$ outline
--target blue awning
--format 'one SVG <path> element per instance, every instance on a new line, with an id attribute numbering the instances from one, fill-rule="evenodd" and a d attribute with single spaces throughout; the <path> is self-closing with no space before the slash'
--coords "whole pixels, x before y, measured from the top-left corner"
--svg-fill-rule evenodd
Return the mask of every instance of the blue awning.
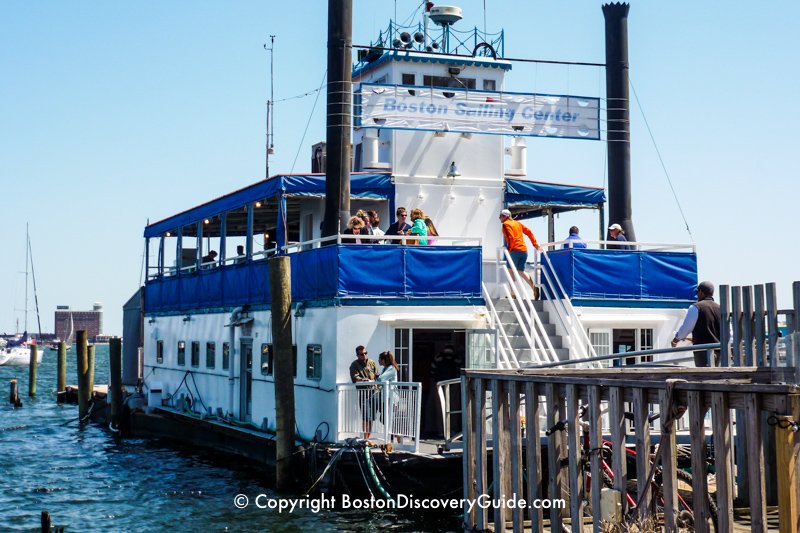
<path id="1" fill-rule="evenodd" d="M 324 196 L 326 179 L 325 174 L 308 174 L 304 175 L 277 175 L 225 195 L 147 226 L 144 232 L 144 238 L 157 236 L 185 225 L 197 222 L 258 201 L 281 196 L 287 197 L 300 196 Z M 360 199 L 391 199 L 394 187 L 389 173 L 352 173 L 351 178 L 351 198 Z"/>
<path id="2" fill-rule="evenodd" d="M 510 178 L 506 178 L 505 203 L 513 211 L 526 211 L 529 217 L 540 216 L 535 213 L 549 207 L 554 212 L 566 211 L 581 208 L 600 208 L 606 200 L 604 188 L 561 184 Z"/>

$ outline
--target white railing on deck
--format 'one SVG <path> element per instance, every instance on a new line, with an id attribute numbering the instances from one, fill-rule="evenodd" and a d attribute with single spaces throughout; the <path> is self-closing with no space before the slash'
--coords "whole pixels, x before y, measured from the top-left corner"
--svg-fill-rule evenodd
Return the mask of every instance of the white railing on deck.
<path id="1" fill-rule="evenodd" d="M 337 384 L 338 423 L 337 428 L 337 441 L 342 441 L 348 438 L 364 438 L 369 433 L 369 440 L 386 443 L 391 443 L 397 448 L 418 452 L 421 408 L 420 383 L 412 382 L 363 382 L 358 384 L 348 383 Z"/>
<path id="2" fill-rule="evenodd" d="M 552 250 L 565 248 L 572 248 L 576 242 L 580 242 L 586 244 L 589 249 L 612 249 L 616 246 L 621 245 L 627 245 L 631 247 L 630 250 L 637 251 L 683 251 L 687 253 L 696 253 L 696 244 L 672 243 L 644 242 L 602 240 L 583 240 L 579 241 L 571 240 L 564 240 L 542 244 L 541 247 L 546 250 Z"/>
<path id="3" fill-rule="evenodd" d="M 486 286 L 483 282 L 482 285 L 482 290 L 487 309 L 489 313 L 488 318 L 488 325 L 497 331 L 499 341 L 497 345 L 498 352 L 497 357 L 497 364 L 498 368 L 503 369 L 519 368 L 520 366 L 513 348 Z"/>
<path id="4" fill-rule="evenodd" d="M 535 363 L 554 362 L 559 360 L 555 350 L 535 308 L 533 301 L 530 288 L 514 268 L 507 267 L 513 264 L 509 252 L 504 248 L 499 248 L 499 258 L 498 263 L 499 277 L 503 281 L 502 286 L 506 296 L 511 304 L 512 309 L 531 350 L 531 362 Z"/>
<path id="5" fill-rule="evenodd" d="M 560 280 L 556 275 L 546 251 L 536 254 L 536 261 L 539 262 L 539 255 L 544 259 L 540 262 L 550 268 L 537 268 L 545 278 L 546 283 L 540 284 L 540 289 L 547 300 L 551 303 L 557 319 L 570 340 L 571 355 L 570 359 L 584 359 L 598 356 L 588 336 L 587 332 L 575 310 Z M 590 362 L 590 366 L 598 366 L 595 364 Z"/>

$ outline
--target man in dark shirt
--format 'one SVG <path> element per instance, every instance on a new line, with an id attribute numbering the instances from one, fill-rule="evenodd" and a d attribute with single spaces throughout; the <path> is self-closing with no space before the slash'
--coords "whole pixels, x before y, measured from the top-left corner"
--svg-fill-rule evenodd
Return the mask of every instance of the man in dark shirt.
<path id="1" fill-rule="evenodd" d="M 364 438 L 369 439 L 372 427 L 372 422 L 375 416 L 378 398 L 376 398 L 373 384 L 359 387 L 358 384 L 356 388 L 358 405 L 361 411 L 363 426 Z M 367 350 L 363 345 L 359 345 L 356 349 L 357 359 L 351 363 L 349 370 L 351 381 L 357 384 L 363 382 L 372 382 L 376 380 L 377 374 L 377 368 L 375 362 L 369 359 Z"/>
<path id="2" fill-rule="evenodd" d="M 407 223 L 407 211 L 405 207 L 398 207 L 396 211 L 397 221 L 389 226 L 385 233 L 386 236 L 406 235 L 406 232 L 411 229 L 411 225 Z M 386 244 L 401 244 L 401 240 L 387 240 Z"/>
<path id="3" fill-rule="evenodd" d="M 720 306 L 713 300 L 714 286 L 711 282 L 703 281 L 697 286 L 697 302 L 690 307 L 684 321 L 671 342 L 671 346 L 675 347 L 679 341 L 686 339 L 691 332 L 692 340 L 693 345 L 716 343 L 720 343 L 720 325 L 721 319 Z M 707 351 L 694 351 L 695 367 L 709 367 L 708 355 Z M 719 366 L 720 350 L 714 350 L 715 360 L 712 366 Z"/>

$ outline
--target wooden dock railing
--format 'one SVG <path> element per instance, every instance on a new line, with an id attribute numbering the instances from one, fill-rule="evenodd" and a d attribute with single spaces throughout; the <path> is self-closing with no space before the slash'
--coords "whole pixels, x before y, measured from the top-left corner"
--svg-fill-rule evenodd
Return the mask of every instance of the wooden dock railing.
<path id="1" fill-rule="evenodd" d="M 601 531 L 605 521 L 662 520 L 667 531 L 676 531 L 689 516 L 696 532 L 709 531 L 712 520 L 716 531 L 734 531 L 734 498 L 736 493 L 734 434 L 746 433 L 746 463 L 737 463 L 748 472 L 748 485 L 738 487 L 740 499 L 749 507 L 749 527 L 754 531 L 767 531 L 767 483 L 777 484 L 780 532 L 799 531 L 800 454 L 800 387 L 794 383 L 795 368 L 730 368 L 653 368 L 576 370 L 554 369 L 504 371 L 465 370 L 462 381 L 464 444 L 463 468 L 466 528 L 484 530 L 493 522 L 494 531 L 553 530 L 583 531 L 584 520 L 591 520 L 594 531 Z M 776 464 L 771 476 L 768 472 L 766 436 L 771 433 L 776 437 Z M 677 436 L 676 419 L 688 417 L 690 432 Z M 678 439 L 689 443 L 690 461 L 678 456 Z M 611 430 L 604 432 L 602 420 L 607 415 Z M 564 508 L 552 502 L 555 498 L 569 502 Z M 736 422 L 731 410 L 744 412 Z M 491 425 L 492 440 L 487 438 L 487 424 Z M 652 411 L 660 412 L 660 419 L 652 420 Z M 507 504 L 524 498 L 525 505 Z"/>

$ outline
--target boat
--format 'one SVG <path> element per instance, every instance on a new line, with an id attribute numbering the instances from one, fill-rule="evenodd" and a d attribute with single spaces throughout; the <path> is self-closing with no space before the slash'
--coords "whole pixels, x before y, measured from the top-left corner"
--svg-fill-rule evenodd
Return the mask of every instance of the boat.
<path id="1" fill-rule="evenodd" d="M 26 225 L 26 259 L 25 282 L 25 304 L 24 333 L 17 338 L 7 341 L 4 347 L 0 348 L 0 365 L 29 365 L 31 357 L 30 354 L 31 347 L 37 344 L 36 339 L 29 337 L 28 332 L 27 324 L 28 310 L 28 285 L 29 265 L 33 279 L 34 295 L 37 318 L 37 323 L 39 323 L 39 335 L 41 338 L 41 329 L 38 310 L 38 300 L 36 293 L 35 276 L 33 270 L 33 265 L 29 233 Z M 37 351 L 37 363 L 40 363 L 44 352 L 43 344 Z"/>
<path id="2" fill-rule="evenodd" d="M 142 301 L 140 325 L 125 326 L 125 339 L 143 339 L 123 356 L 135 365 L 141 348 L 144 361 L 139 373 L 152 410 L 173 415 L 190 412 L 247 430 L 275 431 L 276 410 L 269 257 L 284 255 L 290 257 L 295 388 L 297 440 L 329 443 L 332 448 L 365 439 L 402 460 L 405 470 L 396 482 L 418 493 L 427 483 L 404 485 L 403 476 L 438 475 L 441 482 L 426 487 L 444 495 L 442 464 L 456 465 L 451 490 L 460 487 L 459 428 L 459 373 L 462 368 L 520 369 L 561 362 L 587 360 L 586 367 L 610 364 L 593 362 L 595 356 L 667 346 L 697 287 L 697 260 L 694 245 L 631 242 L 628 249 L 615 249 L 605 234 L 606 193 L 603 188 L 549 182 L 527 177 L 527 141 L 542 137 L 601 140 L 599 97 L 526 93 L 507 90 L 512 61 L 504 58 L 504 35 L 471 30 L 464 37 L 454 27 L 463 15 L 458 7 L 426 5 L 422 23 L 409 29 L 391 23 L 370 49 L 360 51 L 353 69 L 353 171 L 349 173 L 349 211 L 375 210 L 386 227 L 400 209 L 420 208 L 434 220 L 439 231 L 435 246 L 421 245 L 403 235 L 361 236 L 359 244 L 337 232 L 322 233 L 327 222 L 326 181 L 319 145 L 314 147 L 316 173 L 275 175 L 196 206 L 176 205 L 176 213 L 144 227 L 147 255 L 145 286 L 130 301 Z M 503 245 L 498 216 L 506 208 L 520 221 L 544 216 L 552 228 L 555 214 L 581 209 L 597 210 L 601 232 L 583 248 L 551 238 L 525 267 L 541 289 L 540 299 L 505 266 L 512 263 Z M 366 387 L 351 380 L 350 368 L 361 345 L 373 361 L 383 351 L 392 351 L 399 367 L 398 381 Z M 254 243 L 265 233 L 275 236 L 274 246 L 258 249 Z M 645 355 L 614 364 L 632 364 L 659 358 Z M 398 468 L 382 463 L 385 474 L 394 475 Z M 609 278 L 607 271 L 639 273 Z M 621 223 L 633 234 L 630 220 L 612 219 Z"/>
<path id="3" fill-rule="evenodd" d="M 70 311 L 69 331 L 66 338 L 63 342 L 64 342 L 68 351 L 74 342 L 74 323 L 72 314 Z M 47 348 L 53 351 L 58 351 L 60 343 L 62 342 L 60 339 L 56 339 L 47 345 Z"/>

